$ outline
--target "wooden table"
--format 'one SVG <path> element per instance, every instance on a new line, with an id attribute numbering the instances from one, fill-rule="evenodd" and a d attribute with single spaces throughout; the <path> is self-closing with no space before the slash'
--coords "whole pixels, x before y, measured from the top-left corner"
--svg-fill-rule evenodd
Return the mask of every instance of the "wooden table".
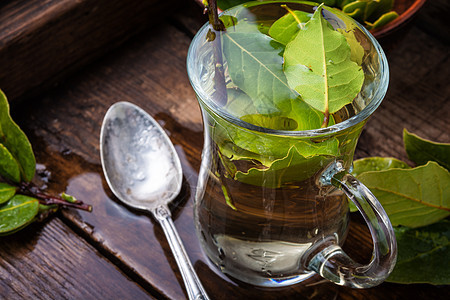
<path id="1" fill-rule="evenodd" d="M 161 228 L 147 215 L 124 206 L 113 196 L 104 179 L 100 163 L 98 138 L 103 117 L 110 104 L 124 100 L 138 104 L 157 119 L 170 136 L 182 161 L 184 176 L 183 189 L 177 200 L 180 204 L 174 211 L 174 221 L 195 268 L 211 299 L 348 299 L 449 299 L 450 287 L 423 284 L 407 285 L 384 283 L 373 289 L 355 290 L 320 281 L 274 290 L 256 288 L 234 282 L 215 271 L 203 254 L 194 231 L 193 216 L 193 196 L 195 192 L 203 139 L 202 121 L 196 98 L 187 78 L 185 62 L 190 40 L 205 20 L 197 6 L 185 6 L 159 24 L 148 26 L 137 35 L 90 64 L 57 78 L 59 85 L 55 86 L 41 82 L 32 86 L 33 93 L 12 89 L 17 97 L 10 99 L 13 116 L 29 137 L 36 155 L 39 183 L 47 186 L 47 191 L 54 193 L 66 192 L 93 205 L 93 213 L 66 209 L 60 212 L 44 223 L 36 223 L 14 235 L 0 238 L 0 299 L 185 299 L 186 295 L 181 277 Z M 445 20 L 436 3 L 444 5 L 444 1 L 430 1 L 407 27 L 389 39 L 381 40 L 390 64 L 391 76 L 389 91 L 383 103 L 368 123 L 361 137 L 356 153 L 357 158 L 369 156 L 391 156 L 407 160 L 402 144 L 403 127 L 425 138 L 443 142 L 450 142 L 449 103 L 449 61 L 448 26 L 436 32 L 434 25 L 443 26 Z M 349 254 L 361 262 L 369 261 L 372 247 L 370 236 L 361 217 L 352 213 L 349 236 L 344 247 Z M 3 84 L 11 83 L 4 79 Z"/>

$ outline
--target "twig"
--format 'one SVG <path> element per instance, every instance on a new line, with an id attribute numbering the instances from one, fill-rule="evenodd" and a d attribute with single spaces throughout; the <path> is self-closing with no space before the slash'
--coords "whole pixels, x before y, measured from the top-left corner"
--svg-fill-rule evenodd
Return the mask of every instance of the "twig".
<path id="1" fill-rule="evenodd" d="M 212 96 L 217 101 L 219 105 L 224 106 L 227 104 L 227 97 L 226 84 L 223 65 L 222 50 L 222 45 L 221 40 L 222 32 L 227 31 L 223 23 L 219 18 L 218 13 L 217 0 L 208 0 L 208 5 L 207 9 L 209 18 L 209 22 L 212 28 L 208 34 L 208 40 L 213 43 L 214 56 L 215 64 L 215 72 L 214 76 L 215 86 L 215 90 Z"/>
<path id="2" fill-rule="evenodd" d="M 82 201 L 76 200 L 72 202 L 67 201 L 60 197 L 48 194 L 44 192 L 38 187 L 31 183 L 20 183 L 19 189 L 21 193 L 29 196 L 37 198 L 41 204 L 47 205 L 51 205 L 55 204 L 59 206 L 71 207 L 91 212 L 92 210 L 92 206 L 84 203 Z"/>

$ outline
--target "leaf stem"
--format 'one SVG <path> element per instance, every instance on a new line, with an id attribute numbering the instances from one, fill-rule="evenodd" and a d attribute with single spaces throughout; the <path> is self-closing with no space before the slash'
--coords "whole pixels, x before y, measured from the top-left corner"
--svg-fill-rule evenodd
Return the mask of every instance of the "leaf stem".
<path id="1" fill-rule="evenodd" d="M 324 118 L 323 122 L 321 126 L 321 128 L 325 128 L 327 127 L 329 122 L 330 116 L 328 109 L 324 112 Z"/>
<path id="2" fill-rule="evenodd" d="M 298 18 L 296 14 L 295 16 L 294 10 L 293 12 L 287 5 L 284 4 L 280 6 L 285 9 L 292 15 L 295 20 L 299 25 L 302 30 L 303 28 L 303 27 L 302 23 L 299 18 Z"/>
<path id="3" fill-rule="evenodd" d="M 209 17 L 209 22 L 212 28 L 208 34 L 208 41 L 213 42 L 213 46 L 215 65 L 215 71 L 214 76 L 215 86 L 215 90 L 212 96 L 217 101 L 219 105 L 225 106 L 227 103 L 227 97 L 226 84 L 223 66 L 222 50 L 222 44 L 221 40 L 222 32 L 227 31 L 222 21 L 219 19 L 218 12 L 217 0 L 208 0 L 208 5 L 207 9 Z"/>
<path id="4" fill-rule="evenodd" d="M 90 212 L 92 211 L 92 206 L 84 203 L 82 201 L 76 200 L 72 202 L 69 202 L 60 197 L 48 194 L 44 192 L 38 187 L 31 183 L 22 182 L 19 186 L 19 191 L 24 194 L 33 197 L 37 198 L 41 204 L 46 205 L 51 205 L 55 204 L 55 205 L 67 207 L 71 207 L 83 210 Z"/>

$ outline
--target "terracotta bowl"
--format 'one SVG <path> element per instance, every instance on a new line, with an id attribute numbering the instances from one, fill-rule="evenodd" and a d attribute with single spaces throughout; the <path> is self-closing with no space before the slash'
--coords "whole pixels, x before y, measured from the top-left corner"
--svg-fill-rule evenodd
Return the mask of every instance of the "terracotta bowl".
<path id="1" fill-rule="evenodd" d="M 395 0 L 394 6 L 393 10 L 400 14 L 398 18 L 382 27 L 376 30 L 370 31 L 376 38 L 380 38 L 388 35 L 404 25 L 418 12 L 421 7 L 425 4 L 426 0 Z"/>
<path id="2" fill-rule="evenodd" d="M 424 4 L 427 0 L 395 0 L 394 6 L 394 10 L 399 14 L 398 18 L 384 26 L 376 30 L 370 31 L 376 38 L 380 38 L 388 35 L 404 25 L 411 19 Z M 194 0 L 201 6 L 203 7 L 202 0 Z"/>

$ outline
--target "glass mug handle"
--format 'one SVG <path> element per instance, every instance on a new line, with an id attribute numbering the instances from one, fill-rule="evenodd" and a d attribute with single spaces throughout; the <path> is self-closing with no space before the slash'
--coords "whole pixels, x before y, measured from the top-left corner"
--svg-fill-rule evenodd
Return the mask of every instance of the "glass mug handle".
<path id="1" fill-rule="evenodd" d="M 350 198 L 364 218 L 369 228 L 373 241 L 374 246 L 370 263 L 366 265 L 362 265 L 353 261 L 342 249 L 339 245 L 335 244 L 330 245 L 313 256 L 313 257 L 307 264 L 308 269 L 317 273 L 329 280 L 338 284 L 355 288 L 367 288 L 375 286 L 383 282 L 389 275 L 395 265 L 397 254 L 397 245 L 394 232 L 391 224 L 385 211 L 374 195 L 360 182 L 353 176 L 347 172 L 340 161 L 336 161 L 321 175 L 320 182 L 323 185 L 332 185 L 341 189 Z"/>

